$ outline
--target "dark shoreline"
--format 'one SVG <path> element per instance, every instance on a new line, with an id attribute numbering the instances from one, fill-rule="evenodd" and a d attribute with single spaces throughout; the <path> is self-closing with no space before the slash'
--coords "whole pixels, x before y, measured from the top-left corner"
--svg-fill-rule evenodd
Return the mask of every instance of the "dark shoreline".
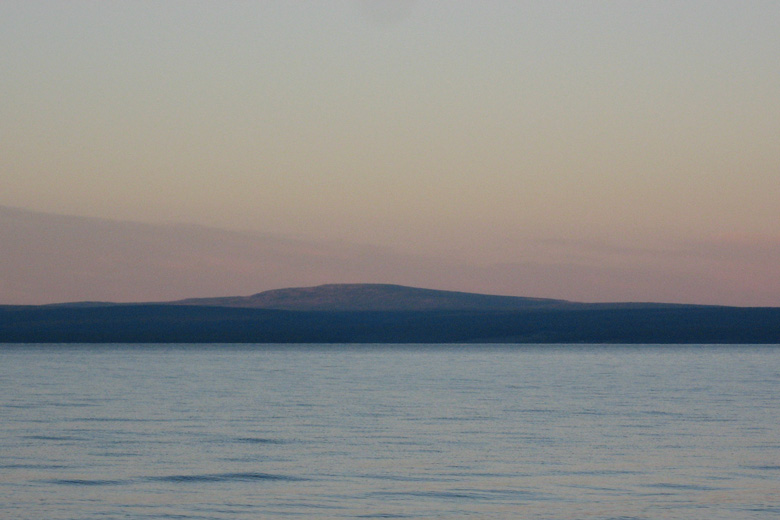
<path id="1" fill-rule="evenodd" d="M 580 304 L 577 308 L 494 311 L 474 310 L 397 311 L 301 311 L 160 304 L 93 304 L 89 306 L 0 306 L 0 343 L 407 343 L 591 343 L 620 344 L 780 344 L 780 308 L 757 308 L 698 306 L 653 306 L 633 305 L 628 307 Z"/>

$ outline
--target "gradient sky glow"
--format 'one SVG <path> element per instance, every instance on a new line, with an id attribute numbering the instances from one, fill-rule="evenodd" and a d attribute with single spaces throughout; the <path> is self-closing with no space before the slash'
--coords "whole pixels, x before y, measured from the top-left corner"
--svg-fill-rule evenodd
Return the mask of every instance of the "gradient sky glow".
<path id="1" fill-rule="evenodd" d="M 42 212 L 154 223 L 179 222 L 273 234 L 308 241 L 372 245 L 435 262 L 439 258 L 470 270 L 461 286 L 452 275 L 400 275 L 366 281 L 591 301 L 645 300 L 780 306 L 780 3 L 776 1 L 443 2 L 406 0 L 307 2 L 26 1 L 0 3 L 0 204 Z M 573 288 L 574 273 L 593 277 L 592 283 Z M 300 277 L 303 283 L 342 282 L 323 278 Z M 247 293 L 275 287 L 258 285 Z"/>

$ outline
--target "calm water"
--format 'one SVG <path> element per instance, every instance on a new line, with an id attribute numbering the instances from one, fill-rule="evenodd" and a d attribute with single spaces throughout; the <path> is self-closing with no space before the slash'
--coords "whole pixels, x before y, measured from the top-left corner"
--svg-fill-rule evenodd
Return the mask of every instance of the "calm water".
<path id="1" fill-rule="evenodd" d="M 361 346 L 342 347 L 194 346 L 0 346 L 0 519 L 93 519 L 422 518 L 527 519 L 759 519 L 780 518 L 780 347 L 671 347 L 517 346 L 421 347 Z"/>

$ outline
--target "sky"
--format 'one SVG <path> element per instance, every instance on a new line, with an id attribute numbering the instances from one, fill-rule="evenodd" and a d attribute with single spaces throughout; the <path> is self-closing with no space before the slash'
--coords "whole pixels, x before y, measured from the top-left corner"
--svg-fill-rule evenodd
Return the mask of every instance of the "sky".
<path id="1" fill-rule="evenodd" d="M 0 205 L 42 213 L 169 226 L 186 224 L 297 241 L 334 251 L 379 247 L 396 267 L 320 273 L 301 267 L 248 288 L 246 294 L 285 285 L 355 281 L 404 283 L 446 289 L 595 301 L 664 301 L 745 305 L 780 305 L 780 3 L 773 1 L 593 1 L 581 2 L 354 0 L 321 2 L 71 1 L 7 1 L 0 4 Z M 19 238 L 16 255 L 34 255 L 34 235 Z M 0 297 L 0 302 L 45 300 L 45 286 L 34 295 Z M 110 293 L 119 300 L 138 295 L 130 281 Z M 438 268 L 413 269 L 412 256 Z M 205 293 L 180 296 L 217 296 L 217 283 Z M 6 266 L 5 282 L 22 276 Z M 150 289 L 148 300 L 168 296 Z M 76 298 L 82 295 L 75 286 L 66 293 Z"/>

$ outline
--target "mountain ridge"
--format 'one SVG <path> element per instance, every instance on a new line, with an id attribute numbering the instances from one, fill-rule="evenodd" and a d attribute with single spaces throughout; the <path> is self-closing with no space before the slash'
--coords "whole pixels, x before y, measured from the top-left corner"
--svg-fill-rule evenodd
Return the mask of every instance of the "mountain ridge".
<path id="1" fill-rule="evenodd" d="M 79 302 L 33 306 L 0 306 L 0 347 L 5 343 L 245 343 L 249 344 L 298 343 L 348 344 L 399 343 L 575 343 L 702 344 L 729 343 L 780 344 L 780 307 L 757 308 L 648 303 L 581 303 L 558 300 L 443 291 L 386 284 L 329 284 L 321 286 L 279 289 L 242 297 L 188 299 L 175 302 L 138 303 Z"/>
<path id="2" fill-rule="evenodd" d="M 298 287 L 268 290 L 248 296 L 234 296 L 210 298 L 193 298 L 169 302 L 169 304 L 311 311 L 416 311 L 441 310 L 515 310 L 566 305 L 573 304 L 565 300 L 514 296 L 510 296 L 419 288 L 394 284 L 364 283 L 360 284 L 329 284 L 307 287 Z"/>

